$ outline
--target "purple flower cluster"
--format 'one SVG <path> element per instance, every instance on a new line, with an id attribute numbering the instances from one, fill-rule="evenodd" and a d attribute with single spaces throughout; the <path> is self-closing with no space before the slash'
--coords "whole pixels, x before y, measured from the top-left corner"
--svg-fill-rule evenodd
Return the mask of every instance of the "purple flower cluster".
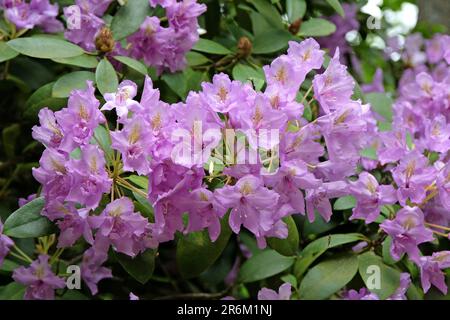
<path id="1" fill-rule="evenodd" d="M 147 17 L 138 31 L 134 34 L 128 37 L 129 49 L 129 55 L 134 58 L 139 59 L 143 59 L 146 64 L 156 67 L 159 73 L 167 69 L 173 72 L 183 69 L 186 65 L 186 60 L 185 55 L 194 45 L 198 40 L 199 36 L 197 30 L 198 28 L 197 17 L 206 11 L 206 6 L 203 4 L 199 4 L 194 0 L 172 0 L 168 1 L 149 1 L 152 6 L 158 4 L 165 9 L 168 22 L 168 27 L 162 26 L 158 17 Z"/>
<path id="2" fill-rule="evenodd" d="M 60 32 L 63 30 L 63 24 L 55 18 L 58 16 L 58 4 L 52 4 L 47 0 L 31 0 L 29 3 L 24 0 L 0 0 L 0 7 L 4 12 L 5 18 L 16 26 L 17 29 L 32 29 L 35 27 L 40 27 L 45 32 L 51 33 Z"/>
<path id="3" fill-rule="evenodd" d="M 58 112 L 42 109 L 39 115 L 41 125 L 33 128 L 33 137 L 46 146 L 38 168 L 33 170 L 34 177 L 41 183 L 46 202 L 44 213 L 60 227 L 59 247 L 70 246 L 82 236 L 91 246 L 84 255 L 82 266 L 84 280 L 95 295 L 100 279 L 111 277 L 111 271 L 104 266 L 109 248 L 132 257 L 163 242 L 173 240 L 177 232 L 186 233 L 207 229 L 213 242 L 221 233 L 220 219 L 226 216 L 232 231 L 238 234 L 243 226 L 254 235 L 260 248 L 265 248 L 267 237 L 287 238 L 288 230 L 283 218 L 293 214 L 306 215 L 311 222 L 319 215 L 328 222 L 332 215 L 331 199 L 352 195 L 357 199 L 351 219 L 363 219 L 367 223 L 380 222 L 382 209 L 388 207 L 393 212 L 379 227 L 392 238 L 391 255 L 396 261 L 405 255 L 420 267 L 425 292 L 432 284 L 446 292 L 442 269 L 447 268 L 448 253 L 439 252 L 423 257 L 419 245 L 433 240 L 438 227 L 448 228 L 450 169 L 448 163 L 449 118 L 448 83 L 450 78 L 448 65 L 444 61 L 429 71 L 424 65 L 406 72 L 401 81 L 400 96 L 394 105 L 392 131 L 381 131 L 376 123 L 381 119 L 366 103 L 352 99 L 355 82 L 340 62 L 338 49 L 324 72 L 320 73 L 325 54 L 314 39 L 307 39 L 301 42 L 290 42 L 288 51 L 263 68 L 267 84 L 263 92 L 256 91 L 251 84 L 232 80 L 225 74 L 216 74 L 210 83 L 203 83 L 201 92 L 189 92 L 185 102 L 169 104 L 162 101 L 150 78 L 146 77 L 140 101 L 136 99 L 137 85 L 130 81 L 123 81 L 116 92 L 104 94 L 106 103 L 101 107 L 90 82 L 86 90 L 73 90 L 67 107 Z M 135 211 L 132 201 L 120 192 L 120 188 L 137 189 L 125 179 L 129 174 L 148 176 L 148 199 L 155 211 L 150 221 Z M 106 154 L 94 134 L 106 120 L 100 109 L 117 115 L 116 130 L 103 129 L 110 133 L 113 156 Z M 317 117 L 309 123 L 302 117 L 307 100 L 316 109 Z M 312 70 L 316 70 L 306 96 L 298 95 L 299 88 Z M 402 276 L 401 288 L 391 299 L 402 299 L 410 280 Z M 364 148 L 375 148 L 379 160 L 361 157 Z M 348 297 L 377 298 L 364 291 L 350 292 Z M 380 169 L 394 182 L 383 183 L 375 176 Z M 396 213 L 392 205 L 398 203 L 403 207 Z M 277 132 L 275 139 L 267 135 L 271 130 Z M 314 99 L 307 99 L 310 91 L 314 91 Z M 248 143 L 238 143 L 244 137 Z"/>
<path id="4" fill-rule="evenodd" d="M 177 0 L 157 1 L 149 0 L 150 7 L 162 6 L 165 10 L 168 26 L 161 25 L 161 18 L 154 16 L 147 17 L 138 30 L 126 39 L 127 44 L 123 47 L 117 42 L 111 52 L 144 61 L 148 65 L 155 67 L 159 73 L 165 70 L 172 72 L 184 69 L 187 63 L 185 55 L 199 39 L 197 18 L 206 11 L 206 5 L 198 4 L 196 0 Z M 112 0 L 76 0 L 76 5 L 64 9 L 65 16 L 70 21 L 77 22 L 68 24 L 68 28 L 65 33 L 65 37 L 70 41 L 79 45 L 89 51 L 94 51 L 96 47 L 96 40 L 105 23 L 102 17 Z"/>
<path id="5" fill-rule="evenodd" d="M 450 50 L 450 37 L 437 34 L 433 39 L 424 41 L 418 33 L 407 38 L 403 56 L 404 60 L 411 68 L 406 70 L 400 80 L 399 95 L 393 106 L 392 130 L 382 131 L 376 127 L 372 128 L 371 147 L 377 151 L 378 160 L 364 159 L 361 163 L 365 171 L 359 172 L 359 179 L 350 183 L 350 191 L 357 201 L 352 218 L 360 218 L 369 223 L 379 219 L 381 206 L 398 203 L 403 207 L 380 224 L 381 229 L 392 238 L 391 255 L 397 261 L 405 254 L 421 269 L 422 287 L 426 293 L 432 284 L 446 294 L 447 289 L 441 269 L 447 268 L 447 252 L 434 252 L 432 256 L 423 256 L 418 245 L 435 240 L 434 234 L 447 236 L 442 231 L 449 230 L 450 167 L 449 163 L 450 139 L 450 102 L 449 98 L 450 68 L 445 54 Z M 382 170 L 384 175 L 390 175 L 393 181 L 392 185 L 380 185 L 378 181 L 370 172 L 375 169 Z M 376 119 L 383 118 L 378 114 Z"/>
<path id="6" fill-rule="evenodd" d="M 254 234 L 260 247 L 266 247 L 266 237 L 287 238 L 287 227 L 281 219 L 293 213 L 307 214 L 313 222 L 316 210 L 328 221 L 332 214 L 330 199 L 345 195 L 348 187 L 348 177 L 354 174 L 360 158 L 359 152 L 367 143 L 365 136 L 373 127 L 370 107 L 352 99 L 354 82 L 344 66 L 339 63 L 338 51 L 324 73 L 316 75 L 313 80 L 315 96 L 320 103 L 323 115 L 310 124 L 301 118 L 305 106 L 296 100 L 298 90 L 309 72 L 322 66 L 324 53 L 312 38 L 299 43 L 290 41 L 287 55 L 280 56 L 264 69 L 268 84 L 264 92 L 256 92 L 250 84 L 230 80 L 226 74 L 215 75 L 211 83 L 203 83 L 201 92 L 190 92 L 185 103 L 167 104 L 159 100 L 159 92 L 153 88 L 151 80 L 147 77 L 140 102 L 133 100 L 136 90 L 130 81 L 122 83 L 117 93 L 104 95 L 107 102 L 102 109 L 115 110 L 122 127 L 111 134 L 114 148 L 122 154 L 123 170 L 149 175 L 149 198 L 156 210 L 152 236 L 159 242 L 173 240 L 176 232 L 191 232 L 208 228 L 212 241 L 220 234 L 219 220 L 230 209 L 229 223 L 232 230 L 239 234 L 242 225 Z M 265 150 L 278 148 L 281 163 L 274 174 L 267 174 L 260 156 L 254 163 L 236 161 L 225 156 L 220 160 L 226 166 L 221 175 L 226 181 L 224 187 L 209 190 L 203 166 L 227 138 L 220 134 L 228 130 L 244 135 L 249 140 L 249 148 L 242 153 L 248 153 L 262 146 Z M 264 138 L 262 132 L 275 129 L 280 133 L 275 140 Z M 183 224 L 183 215 L 187 211 L 189 215 L 188 225 Z M 328 154 L 318 139 L 325 138 Z M 297 129 L 293 130 L 288 128 L 291 123 Z M 353 142 L 347 143 L 350 134 Z M 199 152 L 182 153 L 186 150 Z"/>

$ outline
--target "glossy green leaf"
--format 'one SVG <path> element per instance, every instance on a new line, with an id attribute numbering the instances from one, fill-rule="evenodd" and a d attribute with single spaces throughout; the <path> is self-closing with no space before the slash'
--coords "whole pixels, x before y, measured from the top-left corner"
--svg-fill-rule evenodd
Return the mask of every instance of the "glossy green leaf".
<path id="1" fill-rule="evenodd" d="M 221 220 L 221 232 L 218 238 L 215 242 L 211 241 L 207 230 L 190 233 L 184 236 L 178 241 L 177 246 L 176 259 L 179 271 L 184 278 L 191 278 L 199 275 L 213 265 L 225 248 L 231 235 L 231 230 L 228 224 L 228 214 Z"/>
<path id="2" fill-rule="evenodd" d="M 95 76 L 97 86 L 99 90 L 103 95 L 106 93 L 113 93 L 117 91 L 118 85 L 118 78 L 114 68 L 110 62 L 104 57 L 99 63 L 96 69 Z"/>
<path id="3" fill-rule="evenodd" d="M 218 43 L 208 39 L 200 38 L 193 48 L 193 50 L 212 54 L 223 55 L 231 54 L 232 52 L 228 49 L 222 45 Z"/>
<path id="4" fill-rule="evenodd" d="M 8 41 L 7 45 L 16 51 L 22 54 L 33 57 L 38 58 L 45 58 L 49 59 L 60 58 L 65 58 L 78 56 L 83 54 L 83 49 L 76 45 L 64 40 L 54 38 L 46 37 L 25 37 L 23 38 L 19 38 Z"/>
<path id="5" fill-rule="evenodd" d="M 91 55 L 83 54 L 78 56 L 66 58 L 59 58 L 51 59 L 54 61 L 58 63 L 70 65 L 77 66 L 85 68 L 94 68 L 98 65 L 98 61 L 96 57 Z"/>
<path id="6" fill-rule="evenodd" d="M 202 54 L 201 54 L 197 52 L 191 51 L 186 54 L 186 58 L 189 66 L 196 66 L 205 64 L 211 61 L 207 58 L 207 57 Z"/>
<path id="7" fill-rule="evenodd" d="M 107 161 L 113 158 L 113 151 L 111 147 L 111 138 L 109 132 L 104 126 L 100 125 L 95 129 L 94 134 L 94 142 L 98 144 L 105 154 L 106 158 Z"/>
<path id="8" fill-rule="evenodd" d="M 266 33 L 256 36 L 254 40 L 253 47 L 253 53 L 258 54 L 264 54 L 276 52 L 282 50 L 288 46 L 288 41 L 292 40 L 293 36 L 289 32 L 282 30 L 272 29 Z"/>
<path id="9" fill-rule="evenodd" d="M 358 259 L 356 255 L 350 253 L 324 261 L 314 267 L 306 274 L 301 283 L 299 289 L 300 299 L 307 300 L 320 300 L 325 299 L 344 287 L 349 282 L 353 279 L 358 270 Z"/>
<path id="10" fill-rule="evenodd" d="M 340 0 L 326 0 L 327 2 L 340 16 L 345 17 L 345 13 L 343 8 L 339 1 Z"/>
<path id="11" fill-rule="evenodd" d="M 25 293 L 26 287 L 16 282 L 12 282 L 8 284 L 8 285 L 0 287 L 0 300 L 23 300 L 23 297 Z"/>
<path id="12" fill-rule="evenodd" d="M 374 147 L 369 147 L 362 150 L 361 149 L 360 155 L 363 157 L 373 160 L 378 160 L 377 151 Z"/>
<path id="13" fill-rule="evenodd" d="M 326 36 L 331 34 L 336 31 L 336 27 L 333 23 L 321 18 L 312 18 L 308 20 L 303 22 L 299 31 L 299 35 L 306 37 L 313 37 Z"/>
<path id="14" fill-rule="evenodd" d="M 161 78 L 169 87 L 172 90 L 183 100 L 186 96 L 188 90 L 187 79 L 184 72 L 178 72 L 176 73 L 171 73 L 173 74 L 167 73 L 162 75 Z"/>
<path id="15" fill-rule="evenodd" d="M 335 210 L 345 210 L 354 208 L 356 205 L 356 200 L 353 196 L 349 195 L 350 196 L 345 196 L 337 199 L 334 203 L 333 208 Z"/>
<path id="16" fill-rule="evenodd" d="M 113 36 L 115 40 L 121 40 L 128 36 L 137 31 L 147 16 L 150 16 L 150 8 L 148 0 L 128 0 L 125 5 L 120 8 L 113 18 L 111 24 L 111 29 Z"/>
<path id="17" fill-rule="evenodd" d="M 382 300 L 386 299 L 394 293 L 400 284 L 400 271 L 397 270 L 384 264 L 381 258 L 372 252 L 367 252 L 359 256 L 358 255 L 359 267 L 359 273 L 367 288 L 374 293 Z M 378 277 L 378 270 L 379 272 L 380 282 L 378 288 L 376 281 L 373 281 L 374 277 Z"/>
<path id="18" fill-rule="evenodd" d="M 41 212 L 46 202 L 42 196 L 31 201 L 18 209 L 7 218 L 4 224 L 4 234 L 12 237 L 21 238 L 28 238 L 44 236 L 52 233 L 53 225 L 47 218 L 41 215 Z"/>
<path id="19" fill-rule="evenodd" d="M 233 67 L 232 74 L 234 79 L 243 82 L 250 81 L 254 84 L 255 90 L 260 90 L 265 82 L 265 77 L 263 72 L 261 68 L 255 68 L 251 66 L 242 63 L 238 63 Z"/>
<path id="20" fill-rule="evenodd" d="M 142 284 L 144 284 L 148 282 L 152 276 L 154 271 L 155 265 L 155 257 L 156 251 L 149 249 L 133 258 L 121 253 L 115 253 L 116 257 L 120 264 L 131 276 Z"/>
<path id="21" fill-rule="evenodd" d="M 332 248 L 349 243 L 363 240 L 364 238 L 363 234 L 353 233 L 347 234 L 338 234 L 328 235 L 318 239 L 312 242 L 305 247 L 298 257 L 294 267 L 294 274 L 299 280 L 313 262 L 329 249 Z"/>
<path id="22" fill-rule="evenodd" d="M 286 11 L 288 16 L 289 22 L 293 22 L 299 19 L 303 18 L 304 15 L 306 11 L 307 6 L 305 0 L 286 0 Z"/>
<path id="23" fill-rule="evenodd" d="M 254 254 L 251 258 L 244 262 L 240 269 L 238 277 L 238 281 L 243 283 L 252 282 L 264 279 L 272 276 L 282 272 L 291 267 L 295 260 L 295 257 L 288 257 L 281 255 L 274 250 L 267 249 L 261 252 Z"/>
<path id="24" fill-rule="evenodd" d="M 392 108 L 393 100 L 389 96 L 384 93 L 373 92 L 365 95 L 365 97 L 367 101 L 371 106 L 374 111 L 383 117 L 386 121 L 391 122 L 392 122 L 392 115 L 393 117 Z"/>
<path id="25" fill-rule="evenodd" d="M 146 66 L 141 62 L 132 58 L 124 56 L 114 56 L 114 59 L 124 64 L 134 70 L 144 75 L 148 75 L 148 71 Z"/>
<path id="26" fill-rule="evenodd" d="M 272 237 L 267 239 L 267 242 L 270 247 L 275 250 L 279 253 L 286 256 L 293 256 L 298 253 L 299 245 L 299 233 L 296 225 L 294 219 L 290 215 L 282 220 L 287 224 L 288 230 L 288 237 L 285 239 L 276 238 Z"/>
<path id="27" fill-rule="evenodd" d="M 278 29 L 283 29 L 283 25 L 280 13 L 278 11 L 275 6 L 270 3 L 269 1 L 265 0 L 247 0 L 253 5 L 254 5 L 258 12 L 274 27 Z"/>
<path id="28" fill-rule="evenodd" d="M 3 41 L 0 41 L 0 63 L 14 58 L 20 53 L 16 51 L 9 46 Z"/>
<path id="29" fill-rule="evenodd" d="M 64 98 L 69 96 L 72 90 L 77 89 L 86 89 L 87 85 L 86 81 L 95 81 L 95 77 L 94 73 L 87 71 L 77 71 L 70 73 L 66 74 L 61 77 L 54 83 L 52 91 L 52 97 L 59 98 Z"/>

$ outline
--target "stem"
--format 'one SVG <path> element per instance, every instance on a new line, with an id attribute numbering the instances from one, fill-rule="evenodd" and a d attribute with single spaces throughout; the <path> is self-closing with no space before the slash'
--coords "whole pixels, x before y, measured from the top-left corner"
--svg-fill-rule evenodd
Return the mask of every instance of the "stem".
<path id="1" fill-rule="evenodd" d="M 306 99 L 311 91 L 313 87 L 312 85 L 311 85 L 304 95 L 303 96 L 303 97 L 300 103 L 303 104 Z"/>
<path id="2" fill-rule="evenodd" d="M 425 222 L 425 225 L 439 229 L 446 230 L 446 231 L 450 231 L 450 228 L 448 227 L 443 226 L 435 224 Z"/>
<path id="3" fill-rule="evenodd" d="M 13 248 L 25 259 L 27 260 L 24 260 L 30 263 L 34 262 L 33 261 L 28 255 L 21 250 L 18 246 L 14 245 Z M 11 252 L 10 252 L 11 254 L 13 253 Z"/>
<path id="4" fill-rule="evenodd" d="M 121 177 L 117 177 L 117 180 L 116 180 L 119 185 L 125 188 L 135 192 L 146 198 L 147 198 L 147 194 L 143 191 L 135 187 L 122 178 Z"/>

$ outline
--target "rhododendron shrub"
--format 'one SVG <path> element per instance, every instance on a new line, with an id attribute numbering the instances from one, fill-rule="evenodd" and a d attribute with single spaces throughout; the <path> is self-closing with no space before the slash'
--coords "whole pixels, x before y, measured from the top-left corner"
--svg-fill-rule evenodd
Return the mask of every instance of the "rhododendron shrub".
<path id="1" fill-rule="evenodd" d="M 450 37 L 439 33 L 425 40 L 418 32 L 407 37 L 404 48 L 393 48 L 403 62 L 400 78 L 393 94 L 385 93 L 382 68 L 375 70 L 371 83 L 357 84 L 364 72 L 356 67 L 365 58 L 345 40 L 347 32 L 360 28 L 357 4 L 333 2 L 318 12 L 301 1 L 256 1 L 238 5 L 190 0 L 140 1 L 81 0 L 62 8 L 52 2 L 33 1 L 0 1 L 9 29 L 2 43 L 5 79 L 13 79 L 14 61 L 46 61 L 48 69 L 59 73 L 59 78 L 35 90 L 28 99 L 24 119 L 33 119 L 29 134 L 34 140 L 20 159 L 7 141 L 19 135 L 20 126 L 11 125 L 3 130 L 3 143 L 13 165 L 34 149 L 36 160 L 16 167 L 0 191 L 4 197 L 17 175 L 24 171 L 33 178 L 37 186 L 18 200 L 18 209 L 9 211 L 0 220 L 0 264 L 1 276 L 0 297 L 32 299 L 114 298 L 118 299 L 193 298 L 192 292 L 205 291 L 204 297 L 228 299 L 291 300 L 305 299 L 388 300 L 422 299 L 424 295 L 447 294 L 446 272 L 450 265 L 449 233 L 450 205 L 450 70 L 449 65 Z M 228 15 L 214 32 L 204 21 L 221 14 Z M 242 18 L 233 9 L 250 18 L 252 32 L 238 26 Z M 200 26 L 205 27 L 207 37 L 199 38 Z M 32 35 L 37 30 L 54 35 Z"/>

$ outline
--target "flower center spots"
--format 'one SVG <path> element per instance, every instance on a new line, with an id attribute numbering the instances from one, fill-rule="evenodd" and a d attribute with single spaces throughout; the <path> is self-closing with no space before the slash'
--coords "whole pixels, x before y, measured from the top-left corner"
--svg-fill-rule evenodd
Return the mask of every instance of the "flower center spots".
<path id="1" fill-rule="evenodd" d="M 431 93 L 431 87 L 430 83 L 427 82 L 421 85 L 421 89 L 428 94 L 431 95 L 432 91 Z"/>
<path id="2" fill-rule="evenodd" d="M 333 83 L 333 79 L 331 75 L 327 75 L 325 78 L 325 86 L 331 86 Z"/>
<path id="3" fill-rule="evenodd" d="M 130 95 L 128 90 L 126 89 L 122 89 L 121 91 L 120 89 L 116 97 L 116 103 L 120 105 L 126 104 L 125 103 L 128 99 Z"/>
<path id="4" fill-rule="evenodd" d="M 51 161 L 52 166 L 55 170 L 56 171 L 61 173 L 65 173 L 66 171 L 66 170 L 63 164 L 59 162 L 52 158 Z"/>
<path id="5" fill-rule="evenodd" d="M 284 66 L 280 68 L 277 71 L 275 76 L 276 80 L 283 84 L 285 84 L 287 76 L 285 67 Z"/>
<path id="6" fill-rule="evenodd" d="M 207 195 L 203 192 L 200 192 L 199 196 L 201 201 L 207 201 L 209 200 Z"/>
<path id="7" fill-rule="evenodd" d="M 120 206 L 118 206 L 116 207 L 109 212 L 109 215 L 113 217 L 117 217 L 121 215 L 122 211 L 122 207 Z"/>
<path id="8" fill-rule="evenodd" d="M 88 120 L 89 118 L 89 117 L 86 107 L 82 104 L 80 104 L 79 111 L 79 115 L 81 119 Z"/>
<path id="9" fill-rule="evenodd" d="M 366 185 L 368 190 L 369 190 L 370 193 L 375 194 L 376 192 L 376 187 L 372 181 L 368 181 L 367 185 Z"/>
<path id="10" fill-rule="evenodd" d="M 161 129 L 162 126 L 161 115 L 159 112 L 152 118 L 151 123 L 151 125 L 154 130 L 158 130 Z"/>
<path id="11" fill-rule="evenodd" d="M 130 144 L 134 144 L 139 140 L 140 134 L 140 126 L 138 124 L 134 124 L 136 125 L 133 125 L 131 132 L 128 139 Z"/>
<path id="12" fill-rule="evenodd" d="M 405 221 L 403 222 L 403 226 L 406 230 L 410 230 L 415 227 L 416 227 L 416 222 L 414 218 L 410 216 L 411 217 L 407 217 Z"/>
<path id="13" fill-rule="evenodd" d="M 279 100 L 280 100 L 278 95 L 274 96 L 270 99 L 270 101 L 271 105 L 273 109 L 278 109 L 279 107 Z"/>
<path id="14" fill-rule="evenodd" d="M 45 275 L 45 270 L 43 266 L 39 265 L 36 269 L 34 273 L 35 276 L 39 279 L 43 279 Z"/>
<path id="15" fill-rule="evenodd" d="M 442 262 L 446 260 L 450 255 L 450 253 L 446 252 L 442 252 L 438 254 L 434 257 L 433 258 L 434 261 L 438 262 Z"/>
<path id="16" fill-rule="evenodd" d="M 91 157 L 90 160 L 89 167 L 90 165 L 91 172 L 97 172 L 98 170 L 97 159 L 94 155 L 94 157 Z"/>
<path id="17" fill-rule="evenodd" d="M 218 91 L 217 95 L 222 103 L 223 102 L 227 99 L 228 92 L 226 88 L 222 86 L 221 86 Z"/>
<path id="18" fill-rule="evenodd" d="M 431 134 L 434 136 L 438 137 L 439 135 L 440 137 L 441 132 L 439 124 L 435 124 L 433 127 Z"/>
<path id="19" fill-rule="evenodd" d="M 240 192 L 241 190 L 241 192 L 244 196 L 248 195 L 252 193 L 253 189 L 250 183 L 249 182 L 245 182 L 243 186 L 242 185 Z"/>
<path id="20" fill-rule="evenodd" d="M 415 161 L 410 161 L 407 166 L 405 171 L 406 179 L 410 180 L 409 179 L 414 175 L 416 165 Z"/>
<path id="21" fill-rule="evenodd" d="M 259 124 L 262 120 L 263 118 L 263 114 L 258 106 L 257 106 L 255 110 L 255 112 L 253 116 L 253 121 L 255 125 Z"/>
<path id="22" fill-rule="evenodd" d="M 349 109 L 345 110 L 335 121 L 335 125 L 338 125 L 344 123 L 347 119 L 348 115 L 349 117 L 350 111 Z"/>
<path id="23" fill-rule="evenodd" d="M 304 62 L 305 61 L 306 61 L 310 59 L 311 55 L 311 49 L 307 49 L 302 58 Z"/>

